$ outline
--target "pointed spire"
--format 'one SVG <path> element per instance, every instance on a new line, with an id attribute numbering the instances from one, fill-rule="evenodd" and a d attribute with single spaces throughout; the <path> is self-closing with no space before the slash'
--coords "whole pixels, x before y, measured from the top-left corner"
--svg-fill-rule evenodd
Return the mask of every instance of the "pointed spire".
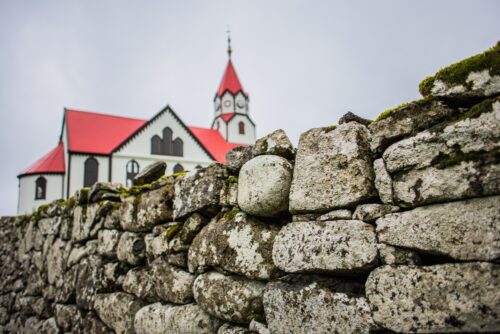
<path id="1" fill-rule="evenodd" d="M 227 38 L 228 46 L 227 51 L 229 59 L 231 58 L 232 50 L 231 45 L 230 28 L 228 25 L 227 36 L 228 36 Z"/>
<path id="2" fill-rule="evenodd" d="M 228 25 L 227 35 L 228 33 L 228 48 L 227 50 L 229 58 L 228 63 L 218 90 L 215 96 L 221 96 L 227 91 L 233 94 L 236 94 L 241 91 L 245 96 L 249 95 L 244 91 L 234 68 L 231 58 L 232 50 L 231 45 L 230 30 Z"/>

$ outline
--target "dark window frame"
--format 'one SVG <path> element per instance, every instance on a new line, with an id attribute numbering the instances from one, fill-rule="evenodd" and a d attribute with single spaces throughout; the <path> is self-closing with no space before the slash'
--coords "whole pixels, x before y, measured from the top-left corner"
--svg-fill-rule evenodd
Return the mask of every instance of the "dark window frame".
<path id="1" fill-rule="evenodd" d="M 86 187 L 90 187 L 95 184 L 98 180 L 99 172 L 99 163 L 98 161 L 95 157 L 91 156 L 85 160 L 84 165 L 84 177 L 83 186 Z"/>
<path id="2" fill-rule="evenodd" d="M 163 143 L 161 137 L 157 135 L 154 135 L 151 139 L 151 154 L 162 154 Z"/>
<path id="3" fill-rule="evenodd" d="M 173 169 L 173 173 L 177 173 L 181 172 L 185 170 L 183 166 L 181 164 L 177 163 L 174 167 Z"/>
<path id="4" fill-rule="evenodd" d="M 245 133 L 245 123 L 242 121 L 241 120 L 238 124 L 239 132 L 240 135 L 244 135 Z"/>
<path id="5" fill-rule="evenodd" d="M 36 179 L 35 184 L 35 200 L 42 200 L 46 199 L 46 193 L 47 181 L 45 177 L 41 176 L 40 176 Z M 39 189 L 41 190 L 39 194 Z"/>
<path id="6" fill-rule="evenodd" d="M 173 141 L 172 148 L 172 155 L 182 157 L 183 155 L 183 140 L 179 137 L 178 137 Z"/>
<path id="7" fill-rule="evenodd" d="M 126 165 L 126 185 L 130 187 L 131 185 L 132 187 L 132 182 L 135 177 L 139 172 L 140 171 L 140 167 L 139 163 L 136 160 L 132 159 L 133 160 L 129 160 Z"/>

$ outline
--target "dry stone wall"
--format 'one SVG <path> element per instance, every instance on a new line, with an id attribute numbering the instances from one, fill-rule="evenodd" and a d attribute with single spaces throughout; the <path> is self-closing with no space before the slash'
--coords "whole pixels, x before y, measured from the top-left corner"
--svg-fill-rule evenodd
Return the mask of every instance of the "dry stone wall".
<path id="1" fill-rule="evenodd" d="M 425 98 L 385 112 L 373 122 L 348 114 L 335 126 L 309 130 L 302 135 L 296 150 L 282 129 L 269 134 L 250 147 L 241 147 L 229 152 L 227 165 L 215 165 L 166 177 L 161 163 L 144 170 L 132 188 L 102 182 L 77 192 L 72 198 L 39 208 L 33 215 L 2 219 L 0 233 L 0 333 L 172 333 L 477 333 L 500 332 L 500 143 L 500 61 L 498 45 L 485 53 L 454 65 L 425 80 L 421 87 Z"/>

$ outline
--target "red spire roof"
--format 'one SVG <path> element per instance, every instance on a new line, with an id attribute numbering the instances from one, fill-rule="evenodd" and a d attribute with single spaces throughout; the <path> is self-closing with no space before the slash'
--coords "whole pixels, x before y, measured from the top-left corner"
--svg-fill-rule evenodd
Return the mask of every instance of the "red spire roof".
<path id="1" fill-rule="evenodd" d="M 61 174 L 65 173 L 64 145 L 61 141 L 58 146 L 45 155 L 31 166 L 20 173 L 19 176 L 23 176 L 32 174 L 51 173 L 56 173 Z"/>
<path id="2" fill-rule="evenodd" d="M 217 161 L 217 162 L 224 163 L 226 162 L 226 153 L 235 147 L 243 145 L 240 144 L 230 143 L 225 140 L 217 130 L 195 127 L 188 127 L 189 129 L 194 135 L 202 144 Z"/>
<path id="3" fill-rule="evenodd" d="M 131 135 L 139 128 L 148 121 L 143 120 L 110 115 L 66 109 L 65 116 L 68 134 L 68 143 L 70 152 L 75 152 L 101 154 L 111 154 L 113 150 Z"/>
<path id="4" fill-rule="evenodd" d="M 246 97 L 248 93 L 245 93 L 237 75 L 233 65 L 231 59 L 229 59 L 227 66 L 222 79 L 221 83 L 217 92 L 217 96 L 222 96 L 226 90 L 230 92 L 230 93 L 235 94 L 241 91 Z"/>

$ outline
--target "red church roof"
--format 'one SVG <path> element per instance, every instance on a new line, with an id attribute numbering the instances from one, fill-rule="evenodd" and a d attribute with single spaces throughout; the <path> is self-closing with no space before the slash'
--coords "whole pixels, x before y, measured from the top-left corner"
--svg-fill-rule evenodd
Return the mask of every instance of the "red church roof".
<path id="1" fill-rule="evenodd" d="M 235 147 L 242 145 L 240 144 L 230 143 L 224 140 L 220 133 L 216 130 L 196 127 L 188 127 L 189 129 L 194 135 L 205 147 L 209 152 L 218 162 L 222 163 L 226 163 L 226 153 Z"/>
<path id="2" fill-rule="evenodd" d="M 57 147 L 52 150 L 48 153 L 31 166 L 20 173 L 19 176 L 23 176 L 27 175 L 45 173 L 52 173 L 65 174 L 64 144 L 60 142 Z"/>
<path id="3" fill-rule="evenodd" d="M 115 148 L 148 121 L 104 114 L 65 109 L 65 118 L 67 126 L 69 151 L 73 152 L 103 154 L 111 154 Z"/>
<path id="4" fill-rule="evenodd" d="M 237 113 L 224 113 L 226 114 L 222 114 L 221 117 L 224 121 L 226 123 L 232 119 L 236 114 Z"/>
<path id="5" fill-rule="evenodd" d="M 231 59 L 229 59 L 227 66 L 222 79 L 221 83 L 217 92 L 217 96 L 222 96 L 226 90 L 230 92 L 230 93 L 235 94 L 241 91 L 245 96 L 247 96 L 240 82 L 233 65 Z"/>

